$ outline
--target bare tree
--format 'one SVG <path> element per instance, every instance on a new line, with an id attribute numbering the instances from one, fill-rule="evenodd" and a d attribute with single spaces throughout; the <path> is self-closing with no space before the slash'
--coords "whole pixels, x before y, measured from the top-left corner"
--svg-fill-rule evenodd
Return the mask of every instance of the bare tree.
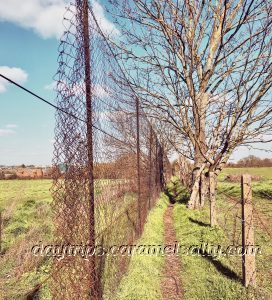
<path id="1" fill-rule="evenodd" d="M 205 1 L 143 0 L 119 1 L 111 0 L 109 10 L 119 27 L 122 34 L 112 42 L 115 47 L 117 57 L 123 66 L 130 85 L 141 97 L 143 106 L 150 116 L 171 125 L 173 134 L 172 142 L 177 150 L 186 157 L 194 161 L 193 177 L 189 207 L 194 208 L 200 206 L 201 184 L 201 174 L 211 171 L 218 175 L 237 146 L 258 142 L 271 142 L 272 114 L 272 99 L 268 96 L 271 91 L 271 2 L 267 0 L 231 0 Z"/>

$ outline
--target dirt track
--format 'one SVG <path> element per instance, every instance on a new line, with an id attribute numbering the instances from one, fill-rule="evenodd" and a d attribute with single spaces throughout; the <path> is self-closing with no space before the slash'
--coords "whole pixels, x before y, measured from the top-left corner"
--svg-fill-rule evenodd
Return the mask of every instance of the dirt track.
<path id="1" fill-rule="evenodd" d="M 174 254 L 165 256 L 166 259 L 161 282 L 161 289 L 164 300 L 174 300 L 183 299 L 183 292 L 181 280 L 181 276 L 180 276 L 182 268 L 180 258 Z M 164 219 L 165 235 L 164 241 L 165 245 L 174 245 L 177 240 L 175 232 L 173 225 L 172 215 L 173 209 L 173 205 L 169 205 L 164 215 Z"/>

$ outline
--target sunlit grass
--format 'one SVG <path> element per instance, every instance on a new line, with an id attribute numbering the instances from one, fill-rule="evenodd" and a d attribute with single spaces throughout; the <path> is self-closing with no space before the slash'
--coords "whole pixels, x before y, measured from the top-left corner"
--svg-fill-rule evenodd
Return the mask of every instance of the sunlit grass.
<path id="1" fill-rule="evenodd" d="M 221 174 L 220 175 L 219 179 L 221 179 L 221 180 L 227 176 L 228 175 L 235 175 L 240 174 L 238 175 L 244 174 L 248 174 L 260 176 L 265 178 L 266 179 L 272 179 L 272 167 L 260 167 L 258 168 L 225 168 Z"/>
<path id="2" fill-rule="evenodd" d="M 158 256 L 152 255 L 140 255 L 134 254 L 131 259 L 128 271 L 122 281 L 117 295 L 116 300 L 128 300 L 151 299 L 162 300 L 162 296 L 160 286 L 162 270 L 164 262 L 164 257 L 159 255 Z M 148 217 L 147 222 L 144 228 L 144 233 L 136 245 L 163 245 L 164 241 L 164 231 L 163 216 L 168 204 L 168 198 L 164 195 L 162 195 L 158 203 L 151 211 Z M 111 299 L 110 297 L 105 299 Z"/>
<path id="3" fill-rule="evenodd" d="M 0 180 L 0 208 L 3 218 L 2 251 L 3 256 L 0 260 L 0 299 L 7 297 L 7 299 L 23 299 L 23 295 L 41 281 L 44 277 L 48 276 L 49 267 L 47 258 L 41 258 L 34 263 L 35 258 L 27 257 L 30 265 L 33 262 L 32 268 L 27 266 L 22 267 L 22 259 L 26 264 L 26 251 L 30 253 L 31 249 L 34 245 L 42 243 L 44 245 L 52 244 L 54 239 L 54 214 L 52 204 L 52 198 L 50 190 L 52 184 L 52 180 Z M 118 195 L 119 198 L 109 199 L 97 205 L 95 211 L 96 223 L 95 221 L 97 236 L 107 228 L 108 243 L 116 243 L 120 242 L 130 229 L 130 225 L 125 213 L 127 209 L 133 210 L 136 198 L 134 194 L 125 192 L 124 195 Z M 96 194 L 100 194 L 99 191 L 104 186 L 111 186 L 111 188 L 120 183 L 124 184 L 124 181 L 102 180 L 97 180 L 95 183 Z M 49 291 L 46 286 L 41 289 L 40 296 L 41 299 L 49 299 Z M 111 224 L 118 215 L 119 217 L 117 224 Z M 110 238 L 115 240 L 110 241 Z"/>

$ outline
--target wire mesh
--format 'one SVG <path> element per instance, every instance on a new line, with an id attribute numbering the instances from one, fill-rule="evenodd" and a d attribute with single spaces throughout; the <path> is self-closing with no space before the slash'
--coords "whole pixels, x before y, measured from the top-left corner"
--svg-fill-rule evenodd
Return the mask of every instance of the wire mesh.
<path id="1" fill-rule="evenodd" d="M 154 204 L 165 182 L 166 170 L 170 166 L 168 160 L 152 126 L 140 104 L 140 99 L 127 83 L 113 51 L 98 25 L 87 1 L 77 1 L 68 7 L 64 22 L 66 30 L 61 40 L 59 50 L 59 68 L 56 76 L 57 106 L 61 108 L 56 114 L 56 121 L 54 155 L 54 182 L 52 190 L 54 202 L 56 244 L 69 245 L 88 245 L 92 247 L 99 245 L 105 250 L 114 245 L 129 245 L 140 236 L 149 210 Z M 68 255 L 61 260 L 55 259 L 52 263 L 52 277 L 50 283 L 50 288 L 53 299 L 92 299 L 111 298 L 117 289 L 118 284 L 128 265 L 129 255 L 102 255 L 96 254 L 85 259 L 79 256 Z"/>
<path id="2" fill-rule="evenodd" d="M 241 200 L 242 190 L 239 183 L 232 183 L 229 189 L 220 189 L 218 195 L 223 200 L 219 204 L 220 206 L 217 218 L 219 226 L 223 229 L 226 240 L 226 245 L 239 249 L 240 248 L 241 253 L 244 251 L 250 255 L 256 255 L 256 286 L 254 290 L 254 294 L 257 299 L 269 297 L 271 293 L 269 286 L 271 275 L 271 260 L 272 254 L 271 250 L 272 240 L 272 233 L 269 218 L 272 207 L 269 198 L 256 192 L 257 182 L 250 183 L 250 195 L 245 195 L 244 201 Z M 228 255 L 226 259 L 227 264 L 230 266 L 231 270 L 235 272 L 239 281 L 243 282 L 243 276 L 242 271 L 245 266 L 245 262 L 243 256 L 237 252 L 236 255 Z M 245 217 L 242 210 L 243 204 L 246 206 L 247 214 L 250 218 Z M 246 270 L 251 272 L 251 267 Z M 251 197 L 251 188 L 252 190 L 252 200 Z M 248 241 L 251 241 L 249 245 Z M 243 243 L 245 248 L 243 249 Z"/>

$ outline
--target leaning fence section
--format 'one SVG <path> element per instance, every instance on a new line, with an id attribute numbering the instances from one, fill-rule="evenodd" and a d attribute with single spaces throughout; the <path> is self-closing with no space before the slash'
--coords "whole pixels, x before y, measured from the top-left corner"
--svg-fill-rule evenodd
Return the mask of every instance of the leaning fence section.
<path id="1" fill-rule="evenodd" d="M 54 202 L 56 244 L 101 246 L 107 249 L 111 246 L 132 244 L 141 234 L 149 210 L 153 207 L 165 181 L 166 169 L 169 164 L 163 148 L 156 134 L 156 126 L 150 122 L 141 106 L 141 100 L 126 81 L 113 51 L 93 15 L 87 1 L 77 1 L 68 7 L 64 22 L 66 26 L 66 31 L 60 42 L 59 55 L 59 68 L 56 76 L 57 106 L 61 108 L 56 115 L 55 145 L 54 152 L 54 182 L 52 190 Z M 54 299 L 93 299 L 110 298 L 116 290 L 121 278 L 128 266 L 129 256 L 93 255 L 85 259 L 79 256 L 68 256 L 52 262 L 52 277 L 50 281 L 50 292 Z"/>

